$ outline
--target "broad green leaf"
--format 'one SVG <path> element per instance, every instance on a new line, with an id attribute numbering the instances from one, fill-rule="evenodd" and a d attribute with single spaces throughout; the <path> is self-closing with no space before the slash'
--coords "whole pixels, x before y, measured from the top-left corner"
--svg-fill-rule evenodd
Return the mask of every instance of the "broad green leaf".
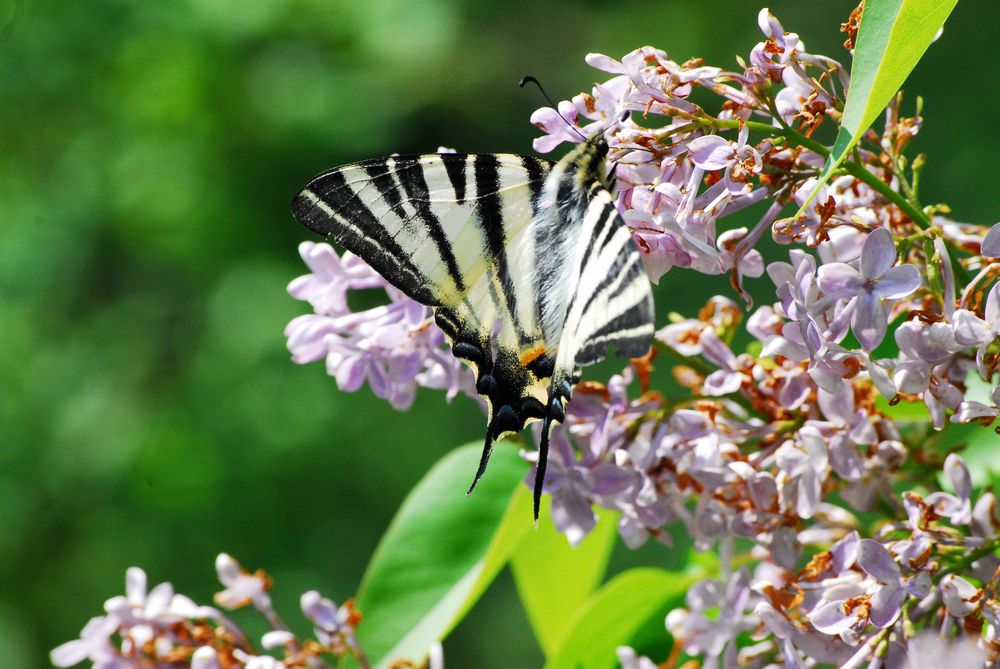
<path id="1" fill-rule="evenodd" d="M 550 499 L 546 498 L 541 510 L 538 528 L 523 540 L 512 557 L 511 566 L 521 600 L 540 646 L 548 658 L 556 651 L 569 631 L 577 612 L 601 581 L 617 536 L 617 513 L 603 511 L 599 513 L 597 525 L 576 548 L 572 547 L 564 535 L 556 529 L 549 512 Z"/>
<path id="2" fill-rule="evenodd" d="M 530 496 L 522 482 L 526 468 L 513 444 L 501 441 L 495 449 L 489 469 L 471 496 L 464 494 L 480 459 L 481 444 L 470 444 L 456 449 L 436 464 L 405 500 L 371 560 L 358 595 L 358 607 L 365 618 L 358 630 L 360 644 L 375 667 L 386 667 L 395 659 L 408 658 L 419 663 L 426 655 L 430 645 L 446 636 L 491 582 L 532 526 Z"/>
<path id="3" fill-rule="evenodd" d="M 804 211 L 813 198 L 897 92 L 929 46 L 956 4 L 958 0 L 866 0 L 855 47 L 851 73 L 851 83 L 846 100 L 839 132 L 818 183 L 798 213 Z"/>
<path id="4" fill-rule="evenodd" d="M 629 645 L 634 636 L 651 617 L 661 615 L 673 600 L 680 600 L 696 579 L 697 575 L 674 573 L 652 568 L 638 568 L 621 573 L 592 595 L 577 614 L 571 630 L 556 653 L 546 662 L 545 669 L 603 669 L 617 665 L 616 650 L 621 645 Z"/>

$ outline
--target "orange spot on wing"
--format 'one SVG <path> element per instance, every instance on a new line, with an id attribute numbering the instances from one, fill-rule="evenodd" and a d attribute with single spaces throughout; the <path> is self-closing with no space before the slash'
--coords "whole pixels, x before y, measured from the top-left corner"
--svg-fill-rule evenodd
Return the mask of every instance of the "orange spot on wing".
<path id="1" fill-rule="evenodd" d="M 532 347 L 521 351 L 519 357 L 519 362 L 521 366 L 526 366 L 546 353 L 545 345 L 540 343 Z"/>

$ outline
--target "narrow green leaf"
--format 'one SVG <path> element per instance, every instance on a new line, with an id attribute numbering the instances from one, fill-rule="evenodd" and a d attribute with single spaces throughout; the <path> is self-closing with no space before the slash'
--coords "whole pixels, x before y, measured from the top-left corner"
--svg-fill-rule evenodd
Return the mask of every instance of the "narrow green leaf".
<path id="1" fill-rule="evenodd" d="M 846 100 L 840 129 L 819 181 L 807 200 L 802 204 L 797 215 L 802 213 L 825 183 L 900 88 L 928 47 L 956 4 L 958 0 L 866 0 L 857 38 L 851 72 L 851 83 Z"/>
<path id="2" fill-rule="evenodd" d="M 654 616 L 662 615 L 671 603 L 680 600 L 697 577 L 691 574 L 673 573 L 651 568 L 637 568 L 620 574 L 592 595 L 578 613 L 571 630 L 556 653 L 546 662 L 545 669 L 603 669 L 617 665 L 616 647 L 629 644 L 636 633 Z"/>
<path id="3" fill-rule="evenodd" d="M 459 448 L 440 460 L 408 496 L 381 541 L 371 561 L 359 591 L 358 606 L 365 618 L 358 630 L 359 640 L 374 665 L 384 667 L 400 657 L 422 662 L 431 644 L 444 638 L 487 587 L 532 526 L 530 496 L 522 482 L 526 468 L 513 444 L 502 442 L 495 448 L 489 470 L 469 497 L 464 494 L 478 464 L 482 445 L 473 443 Z"/>
<path id="4" fill-rule="evenodd" d="M 557 650 L 568 633 L 578 611 L 601 581 L 617 535 L 617 513 L 603 511 L 599 513 L 597 525 L 575 549 L 556 528 L 549 512 L 549 499 L 545 498 L 540 515 L 539 527 L 520 544 L 511 561 L 511 567 L 521 600 L 540 646 L 548 658 Z"/>

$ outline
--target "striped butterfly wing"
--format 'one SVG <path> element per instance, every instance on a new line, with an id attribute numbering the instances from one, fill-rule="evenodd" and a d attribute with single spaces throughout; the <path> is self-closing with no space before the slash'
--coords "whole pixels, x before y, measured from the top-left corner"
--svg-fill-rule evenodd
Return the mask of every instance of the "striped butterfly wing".
<path id="1" fill-rule="evenodd" d="M 561 421 L 580 367 L 602 359 L 611 343 L 621 355 L 638 356 L 649 350 L 653 327 L 650 287 L 629 232 L 614 207 L 610 194 L 600 185 L 596 170 L 602 157 L 587 143 L 556 164 L 541 159 L 501 154 L 435 154 L 374 159 L 330 170 L 311 181 L 293 202 L 293 213 L 305 226 L 342 244 L 367 262 L 411 298 L 434 308 L 437 322 L 451 341 L 454 354 L 476 370 L 477 390 L 488 400 L 490 414 L 483 454 L 473 487 L 485 470 L 494 440 L 537 419 L 545 420 L 535 490 L 535 516 L 544 476 L 550 422 Z"/>

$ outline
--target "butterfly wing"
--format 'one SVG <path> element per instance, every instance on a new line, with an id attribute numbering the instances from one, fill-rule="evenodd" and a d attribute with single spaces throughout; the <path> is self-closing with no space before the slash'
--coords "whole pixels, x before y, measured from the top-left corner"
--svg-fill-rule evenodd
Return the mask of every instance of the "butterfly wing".
<path id="1" fill-rule="evenodd" d="M 558 338 L 547 339 L 542 329 L 535 268 L 546 261 L 546 240 L 536 238 L 541 192 L 552 163 L 540 159 L 509 155 L 434 154 L 369 160 L 328 171 L 313 179 L 293 201 L 293 213 L 305 226 L 342 244 L 374 267 L 386 279 L 416 301 L 434 307 L 437 322 L 451 340 L 454 354 L 468 362 L 477 373 L 477 389 L 491 405 L 483 459 L 476 480 L 483 474 L 493 440 L 505 433 L 520 431 L 526 422 L 543 417 L 554 359 L 548 352 L 557 349 Z"/>
<path id="2" fill-rule="evenodd" d="M 648 350 L 653 330 L 651 289 L 632 239 L 599 175 L 605 150 L 586 142 L 557 163 L 528 157 L 500 154 L 431 154 L 370 160 L 330 170 L 311 181 L 293 202 L 293 213 L 305 226 L 342 244 L 367 262 L 412 299 L 434 307 L 437 322 L 452 342 L 453 352 L 476 370 L 478 392 L 488 400 L 490 414 L 483 453 L 473 486 L 485 470 L 494 440 L 506 433 L 520 431 L 528 421 L 545 420 L 535 487 L 535 513 L 537 517 L 551 422 L 562 421 L 580 367 L 601 360 L 612 343 L 620 355 L 639 356 Z"/>
<path id="3" fill-rule="evenodd" d="M 563 422 L 565 405 L 570 399 L 581 368 L 604 359 L 611 345 L 619 356 L 638 357 L 648 353 L 654 333 L 654 311 L 651 286 L 630 231 L 614 205 L 613 198 L 601 179 L 602 159 L 607 146 L 583 144 L 553 168 L 543 189 L 543 216 L 536 222 L 541 230 L 546 230 L 553 246 L 559 249 L 549 255 L 559 260 L 540 269 L 543 323 L 547 339 L 558 342 L 541 437 L 534 492 L 536 519 L 546 468 L 550 422 Z"/>

